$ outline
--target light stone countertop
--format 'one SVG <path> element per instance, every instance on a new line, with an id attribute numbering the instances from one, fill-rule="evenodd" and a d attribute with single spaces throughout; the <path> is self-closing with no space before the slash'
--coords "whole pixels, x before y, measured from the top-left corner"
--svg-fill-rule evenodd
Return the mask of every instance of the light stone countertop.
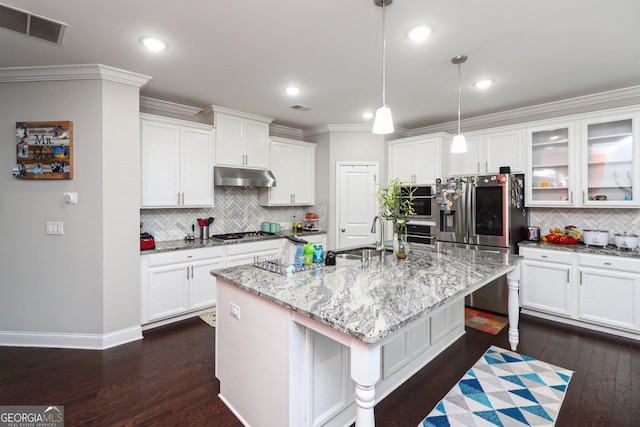
<path id="1" fill-rule="evenodd" d="M 591 246 L 587 246 L 582 243 L 572 244 L 561 244 L 546 242 L 523 241 L 519 243 L 519 247 L 525 247 L 541 249 L 555 250 L 567 252 L 583 253 L 588 254 L 624 257 L 640 259 L 640 251 L 637 250 L 619 249 L 614 245 L 608 245 L 605 247 Z"/>
<path id="2" fill-rule="evenodd" d="M 382 262 L 377 255 L 372 259 L 369 267 L 363 267 L 361 260 L 348 260 L 337 258 L 337 266 L 324 266 L 314 270 L 295 273 L 289 277 L 248 265 L 240 266 L 211 271 L 212 275 L 367 343 L 375 343 L 386 336 L 443 305 L 473 291 L 492 280 L 507 273 L 515 268 L 520 260 L 519 256 L 459 248 L 441 243 L 435 248 L 413 244 L 407 260 L 397 260 L 393 253 L 388 253 Z"/>
<path id="3" fill-rule="evenodd" d="M 141 250 L 139 254 L 143 255 L 181 250 L 213 247 L 226 246 L 234 244 L 249 243 L 260 241 L 285 238 L 287 236 L 293 236 L 293 233 L 289 232 L 284 232 L 286 233 L 277 234 L 230 242 L 231 241 L 224 242 L 213 239 L 208 239 L 206 242 L 200 239 L 188 240 L 178 240 L 155 242 L 155 249 Z M 326 234 L 326 231 L 303 231 L 294 235 L 307 241 L 311 236 L 321 234 Z"/>

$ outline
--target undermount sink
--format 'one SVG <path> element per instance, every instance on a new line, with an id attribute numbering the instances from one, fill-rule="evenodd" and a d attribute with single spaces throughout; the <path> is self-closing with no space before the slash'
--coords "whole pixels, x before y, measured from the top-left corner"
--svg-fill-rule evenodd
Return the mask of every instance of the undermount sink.
<path id="1" fill-rule="evenodd" d="M 375 246 L 371 245 L 365 246 L 352 248 L 336 251 L 336 258 L 353 259 L 362 259 L 363 253 L 365 251 L 371 251 L 372 255 L 377 252 Z M 394 251 L 390 248 L 385 248 L 385 253 L 390 253 Z"/>

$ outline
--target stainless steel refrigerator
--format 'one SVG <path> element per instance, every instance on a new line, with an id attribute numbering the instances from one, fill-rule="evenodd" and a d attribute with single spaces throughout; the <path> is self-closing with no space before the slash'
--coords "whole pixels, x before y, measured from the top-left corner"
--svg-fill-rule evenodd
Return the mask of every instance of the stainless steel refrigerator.
<path id="1" fill-rule="evenodd" d="M 464 245 L 472 250 L 487 250 L 518 254 L 517 243 L 525 239 L 528 222 L 524 199 L 524 174 L 496 174 L 479 176 L 458 177 L 436 180 L 436 202 L 438 207 L 439 225 L 436 235 L 438 241 Z M 465 301 L 466 305 L 488 311 L 504 314 L 508 314 L 508 289 L 506 277 L 502 277 L 470 295 Z"/>

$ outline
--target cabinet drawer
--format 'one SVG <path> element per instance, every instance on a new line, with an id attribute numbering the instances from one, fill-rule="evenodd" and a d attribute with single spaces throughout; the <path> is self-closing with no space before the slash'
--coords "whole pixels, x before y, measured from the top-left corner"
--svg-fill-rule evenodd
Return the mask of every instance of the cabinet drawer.
<path id="1" fill-rule="evenodd" d="M 573 259 L 573 253 L 553 250 L 539 249 L 535 248 L 519 247 L 520 255 L 524 256 L 527 259 L 558 263 L 571 264 Z"/>
<path id="2" fill-rule="evenodd" d="M 583 254 L 578 254 L 578 262 L 579 266 L 595 267 L 598 268 L 609 269 L 619 271 L 640 272 L 640 259 L 633 259 L 624 257 L 606 256 Z"/>
<path id="3" fill-rule="evenodd" d="M 184 250 L 173 251 L 164 253 L 155 254 L 141 255 L 148 257 L 148 265 L 149 267 L 186 262 L 215 258 L 219 258 L 223 257 L 224 251 L 223 247 L 213 247 L 209 248 L 203 248 Z"/>

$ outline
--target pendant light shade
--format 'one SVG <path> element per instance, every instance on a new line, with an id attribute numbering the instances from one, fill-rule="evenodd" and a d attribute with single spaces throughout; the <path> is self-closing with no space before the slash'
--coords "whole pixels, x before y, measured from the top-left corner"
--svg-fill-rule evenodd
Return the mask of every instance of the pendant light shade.
<path id="1" fill-rule="evenodd" d="M 384 105 L 377 109 L 373 126 L 372 132 L 375 134 L 386 134 L 393 133 L 394 129 L 391 110 L 388 106 Z"/>
<path id="2" fill-rule="evenodd" d="M 377 109 L 372 132 L 375 134 L 389 134 L 394 132 L 392 116 L 390 108 L 386 104 L 385 90 L 386 88 L 386 49 L 385 26 L 385 7 L 392 3 L 392 0 L 374 0 L 374 5 L 382 7 L 382 104 L 384 105 Z"/>
<path id="3" fill-rule="evenodd" d="M 457 134 L 453 139 L 450 152 L 453 153 L 462 153 L 467 152 L 467 146 L 466 139 L 461 132 L 461 64 L 467 60 L 467 56 L 463 55 L 453 57 L 451 62 L 458 65 L 458 129 Z"/>

